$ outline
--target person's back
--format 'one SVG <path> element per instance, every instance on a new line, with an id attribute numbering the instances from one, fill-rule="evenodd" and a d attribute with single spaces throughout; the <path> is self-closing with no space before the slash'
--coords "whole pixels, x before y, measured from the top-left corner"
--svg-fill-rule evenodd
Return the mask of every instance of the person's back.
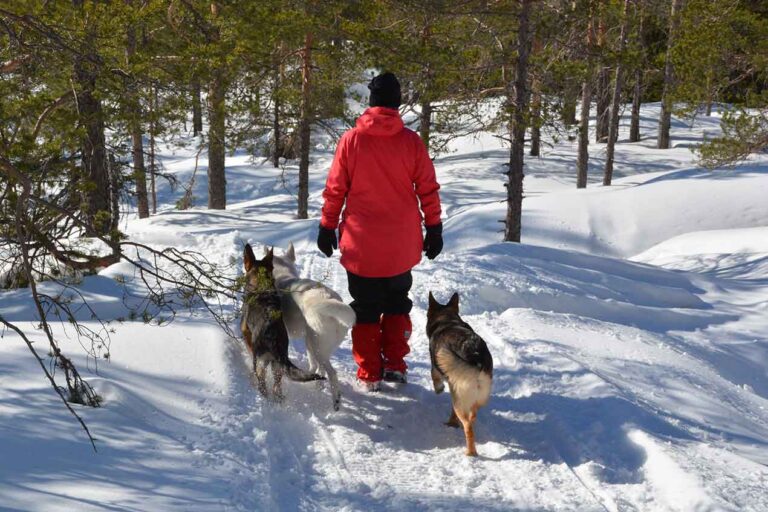
<path id="1" fill-rule="evenodd" d="M 370 108 L 358 119 L 356 127 L 342 135 L 326 184 L 318 244 L 321 251 L 330 256 L 336 245 L 335 229 L 338 225 L 342 264 L 348 272 L 349 287 L 358 321 L 352 331 L 354 356 L 359 365 L 358 378 L 376 388 L 382 377 L 404 382 L 406 367 L 403 357 L 409 352 L 407 341 L 412 327 L 408 313 L 413 305 L 407 295 L 413 280 L 409 271 L 420 261 L 422 248 L 432 260 L 442 249 L 441 208 L 434 168 L 423 143 L 416 133 L 404 127 L 398 111 L 401 99 L 399 82 L 390 72 L 374 77 L 369 87 L 371 91 Z M 422 244 L 422 219 L 427 228 L 427 236 Z"/>
<path id="2" fill-rule="evenodd" d="M 420 261 L 422 248 L 422 217 L 419 208 L 419 197 L 426 217 L 426 225 L 440 224 L 440 207 L 433 167 L 419 135 L 405 127 L 397 111 L 386 107 L 368 108 L 358 120 L 355 128 L 344 134 L 337 149 L 337 162 L 343 169 L 332 169 L 326 188 L 322 224 L 327 225 L 337 218 L 341 201 L 346 201 L 339 228 L 342 257 L 341 263 L 349 271 L 364 277 L 388 277 L 408 271 Z"/>

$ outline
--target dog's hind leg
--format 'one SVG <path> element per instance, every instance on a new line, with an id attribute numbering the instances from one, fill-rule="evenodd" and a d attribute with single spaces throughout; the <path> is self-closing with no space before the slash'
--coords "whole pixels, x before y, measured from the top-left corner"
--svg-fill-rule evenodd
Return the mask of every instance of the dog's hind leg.
<path id="1" fill-rule="evenodd" d="M 274 400 L 278 403 L 283 403 L 284 397 L 282 390 L 282 384 L 283 370 L 282 366 L 274 362 L 271 365 L 273 377 L 273 396 Z"/>
<path id="2" fill-rule="evenodd" d="M 327 375 L 330 386 L 333 403 L 333 408 L 335 411 L 339 411 L 341 400 L 341 395 L 339 383 L 336 370 L 332 366 L 328 360 L 322 362 L 322 368 Z"/>
<path id="3" fill-rule="evenodd" d="M 309 373 L 318 373 L 321 368 L 320 360 L 318 360 L 319 348 L 318 334 L 307 326 L 305 329 L 305 342 L 307 349 L 307 353 L 309 365 Z"/>
<path id="4" fill-rule="evenodd" d="M 445 423 L 446 426 L 449 426 L 454 428 L 458 428 L 462 426 L 456 413 L 455 409 L 452 406 L 451 410 L 451 414 L 449 418 Z"/>
<path id="5" fill-rule="evenodd" d="M 466 411 L 460 410 L 456 411 L 456 414 L 463 425 L 467 448 L 465 452 L 467 456 L 478 456 L 475 444 L 475 439 L 473 425 L 476 418 L 477 408 L 476 404 L 472 406 L 471 411 Z"/>
<path id="6" fill-rule="evenodd" d="M 443 392 L 445 388 L 445 385 L 441 373 L 433 366 L 431 370 L 431 375 L 433 383 L 433 387 L 436 394 L 439 394 Z"/>
<path id="7" fill-rule="evenodd" d="M 254 356 L 254 369 L 257 381 L 257 388 L 259 392 L 263 397 L 267 397 L 268 394 L 266 382 L 266 365 L 264 361 L 258 357 Z"/>
<path id="8" fill-rule="evenodd" d="M 452 403 L 451 408 L 451 414 L 445 425 L 455 428 L 459 428 L 462 424 L 459 419 L 457 415 L 457 410 L 455 405 L 456 403 L 456 398 L 453 391 L 449 385 L 449 389 L 451 392 L 451 399 Z"/>
<path id="9" fill-rule="evenodd" d="M 241 329 L 243 337 L 243 340 L 249 352 L 253 355 L 252 335 L 250 330 L 245 323 L 241 324 Z M 254 361 L 254 369 L 255 367 L 255 359 Z"/>

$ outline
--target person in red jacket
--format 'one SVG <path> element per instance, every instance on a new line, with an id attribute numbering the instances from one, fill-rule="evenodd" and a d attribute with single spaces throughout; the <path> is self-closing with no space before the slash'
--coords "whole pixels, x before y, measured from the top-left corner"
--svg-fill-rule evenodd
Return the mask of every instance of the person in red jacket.
<path id="1" fill-rule="evenodd" d="M 355 127 L 343 134 L 338 144 L 323 194 L 324 202 L 317 243 L 319 249 L 330 257 L 337 246 L 336 231 L 338 226 L 342 266 L 347 270 L 349 289 L 357 319 L 352 331 L 353 355 L 358 366 L 357 377 L 367 390 L 378 391 L 381 380 L 405 383 L 407 366 L 404 359 L 410 350 L 408 343 L 412 327 L 409 314 L 413 304 L 408 295 L 412 282 L 411 270 L 421 259 L 422 250 L 430 260 L 440 253 L 443 245 L 440 201 L 434 167 L 420 136 L 404 126 L 398 110 L 401 103 L 400 84 L 393 73 L 384 73 L 373 78 L 368 87 L 370 91 L 369 107 L 357 121 Z M 426 227 L 426 235 L 422 240 L 422 222 Z"/>

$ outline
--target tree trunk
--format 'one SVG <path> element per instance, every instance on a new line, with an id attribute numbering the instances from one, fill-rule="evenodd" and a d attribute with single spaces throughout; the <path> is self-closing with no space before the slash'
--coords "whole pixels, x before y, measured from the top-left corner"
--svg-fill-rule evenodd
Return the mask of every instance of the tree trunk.
<path id="1" fill-rule="evenodd" d="M 670 24 L 665 64 L 664 72 L 663 87 L 661 106 L 661 112 L 659 120 L 657 144 L 658 149 L 668 149 L 670 145 L 671 112 L 673 107 L 671 99 L 671 91 L 674 71 L 671 56 L 671 51 L 674 45 L 674 41 L 679 23 L 679 13 L 683 4 L 683 0 L 671 0 Z"/>
<path id="2" fill-rule="evenodd" d="M 79 122 L 84 128 L 84 135 L 81 142 L 81 158 L 84 177 L 86 181 L 83 189 L 85 213 L 90 235 L 104 235 L 109 232 L 111 220 L 110 175 L 104 129 L 104 117 L 101 101 L 95 96 L 97 71 L 92 61 L 86 56 L 76 58 L 74 69 L 75 81 L 78 85 L 77 102 L 79 114 Z"/>
<path id="3" fill-rule="evenodd" d="M 431 124 L 431 118 L 433 109 L 432 104 L 429 100 L 425 100 L 420 103 L 421 109 L 419 119 L 419 133 L 422 140 L 427 149 L 430 150 Z"/>
<path id="4" fill-rule="evenodd" d="M 138 216 L 143 219 L 149 217 L 149 213 L 143 145 L 143 133 L 141 120 L 142 110 L 136 82 L 131 77 L 127 81 L 127 105 L 130 112 L 130 129 L 132 146 L 133 176 L 135 182 Z M 136 50 L 136 28 L 130 25 L 127 29 L 126 52 L 126 62 L 130 64 Z"/>
<path id="5" fill-rule="evenodd" d="M 273 66 L 273 88 L 272 92 L 273 110 L 273 123 L 272 127 L 273 135 L 273 145 L 272 160 L 274 168 L 279 168 L 280 164 L 280 157 L 282 152 L 282 148 L 280 120 L 280 112 L 281 104 L 280 97 L 281 77 L 280 46 L 276 51 Z"/>
<path id="6" fill-rule="evenodd" d="M 530 156 L 540 156 L 541 128 L 541 100 L 540 85 L 538 80 L 534 80 L 532 84 L 531 115 L 531 145 L 529 153 Z"/>
<path id="7" fill-rule="evenodd" d="M 629 141 L 634 142 L 640 141 L 640 111 L 642 95 L 642 87 L 643 71 L 646 61 L 643 36 L 643 27 L 644 23 L 643 10 L 644 7 L 643 0 L 638 0 L 638 27 L 636 31 L 636 43 L 639 48 L 642 56 L 638 65 L 635 71 L 633 91 L 633 96 L 631 118 Z"/>
<path id="8" fill-rule="evenodd" d="M 309 162 L 311 127 L 311 57 L 312 34 L 308 32 L 305 36 L 305 43 L 302 52 L 302 77 L 301 102 L 299 126 L 300 157 L 299 168 L 298 211 L 298 219 L 308 219 L 309 173 Z"/>
<path id="9" fill-rule="evenodd" d="M 274 140 L 272 155 L 272 161 L 274 168 L 280 168 L 280 158 L 282 150 L 282 145 L 281 136 L 282 138 L 280 123 L 280 102 L 277 96 L 273 99 L 273 124 L 272 128 L 273 132 L 273 142 Z"/>
<path id="10" fill-rule="evenodd" d="M 149 169 L 152 204 L 152 213 L 156 215 L 157 211 L 156 175 L 156 166 L 155 137 L 157 130 L 157 125 L 156 120 L 158 105 L 157 89 L 150 84 L 150 129 L 149 138 L 150 148 L 149 153 L 150 165 Z"/>
<path id="11" fill-rule="evenodd" d="M 203 129 L 202 111 L 201 86 L 199 79 L 194 78 L 191 85 L 192 106 L 193 112 L 193 135 L 196 136 L 202 133 Z"/>
<path id="12" fill-rule="evenodd" d="M 524 174 L 523 170 L 524 158 L 524 143 L 529 104 L 528 73 L 530 50 L 530 14 L 533 0 L 521 0 L 521 8 L 518 20 L 517 49 L 518 54 L 515 69 L 514 87 L 508 87 L 507 97 L 510 120 L 511 143 L 507 192 L 508 211 L 507 209 L 504 241 L 521 242 L 521 226 Z"/>
<path id="13" fill-rule="evenodd" d="M 632 142 L 636 142 L 640 141 L 640 110 L 641 102 L 642 80 L 642 70 L 638 69 L 635 73 L 635 77 L 633 91 L 633 95 L 630 130 L 629 141 Z"/>
<path id="14" fill-rule="evenodd" d="M 587 184 L 589 155 L 589 119 L 592 96 L 592 86 L 591 79 L 588 79 L 583 82 L 580 116 L 578 146 L 577 169 L 577 188 L 586 188 Z"/>
<path id="15" fill-rule="evenodd" d="M 623 89 L 623 66 L 621 60 L 626 52 L 627 38 L 631 17 L 629 10 L 631 0 L 624 0 L 623 17 L 620 36 L 619 51 L 620 60 L 616 67 L 613 92 L 610 110 L 609 129 L 606 151 L 606 158 L 604 170 L 603 186 L 610 186 L 612 182 L 615 146 L 618 137 L 619 123 L 619 112 L 622 89 Z"/>
<path id="16" fill-rule="evenodd" d="M 601 63 L 598 75 L 596 97 L 597 112 L 596 125 L 596 142 L 606 142 L 608 137 L 609 125 L 609 109 L 611 97 L 609 92 L 610 82 L 610 68 Z M 605 1 L 602 1 L 598 16 L 598 21 L 597 44 L 600 50 L 600 60 L 605 59 L 606 43 L 606 30 L 605 23 L 606 11 Z"/>
<path id="17" fill-rule="evenodd" d="M 541 115 L 542 98 L 541 91 L 541 82 L 538 76 L 534 75 L 531 79 L 531 110 L 529 122 L 531 126 L 531 145 L 529 155 L 538 157 L 540 155 L 541 129 L 542 122 Z M 532 53 L 537 55 L 541 50 L 541 42 L 539 37 L 532 37 Z"/>
<path id="18" fill-rule="evenodd" d="M 119 225 L 119 215 L 120 211 L 119 206 L 120 195 L 122 182 L 121 177 L 121 166 L 115 159 L 114 154 L 110 153 L 108 156 L 108 160 L 110 183 L 110 231 L 113 232 L 117 230 Z"/>
<path id="19" fill-rule="evenodd" d="M 594 69 L 591 56 L 590 55 L 594 47 L 594 38 L 593 7 L 592 2 L 589 2 L 589 19 L 586 38 L 586 48 L 588 68 L 586 77 L 582 85 L 582 94 L 580 112 L 577 165 L 577 188 L 586 188 L 588 175 L 589 151 L 588 147 L 589 143 L 589 125 L 590 111 L 592 100 L 592 85 L 594 78 Z"/>
<path id="20" fill-rule="evenodd" d="M 213 74 L 208 84 L 208 119 L 209 123 L 208 136 L 208 209 L 226 209 L 225 143 L 226 131 L 226 91 L 225 70 L 223 65 L 219 64 L 218 68 L 212 70 Z M 211 32 L 208 38 L 211 43 L 219 42 L 220 34 L 218 28 L 212 23 Z M 211 2 L 211 14 L 215 22 L 219 15 L 219 6 L 217 2 Z"/>
<path id="21" fill-rule="evenodd" d="M 431 122 L 433 110 L 433 105 L 430 98 L 431 88 L 433 81 L 433 70 L 430 62 L 426 62 L 421 69 L 421 78 L 422 86 L 418 98 L 420 102 L 419 133 L 422 140 L 428 151 L 430 150 L 431 128 Z M 421 47 L 427 56 L 431 50 L 429 48 L 431 35 L 431 20 L 428 16 L 424 18 L 424 23 L 421 33 Z"/>
<path id="22" fill-rule="evenodd" d="M 208 103 L 208 115 L 209 121 L 208 140 L 208 209 L 226 209 L 225 145 L 226 116 L 225 97 L 226 87 L 221 71 L 215 73 L 209 84 Z"/>
<path id="23" fill-rule="evenodd" d="M 132 143 L 133 175 L 136 185 L 137 206 L 139 218 L 145 218 L 149 217 L 149 209 L 146 179 L 146 172 L 144 159 L 143 140 L 143 134 L 140 123 L 136 122 L 131 134 Z"/>
<path id="24" fill-rule="evenodd" d="M 576 115 L 578 100 L 580 89 L 577 84 L 568 84 L 564 90 L 563 105 L 561 113 L 561 118 L 564 124 L 568 127 L 575 125 L 577 123 L 576 119 Z"/>
<path id="25" fill-rule="evenodd" d="M 603 143 L 607 141 L 609 128 L 609 112 L 611 96 L 609 92 L 610 78 L 610 68 L 605 66 L 601 66 L 598 75 L 597 83 L 596 100 L 597 113 L 595 138 L 596 142 Z"/>

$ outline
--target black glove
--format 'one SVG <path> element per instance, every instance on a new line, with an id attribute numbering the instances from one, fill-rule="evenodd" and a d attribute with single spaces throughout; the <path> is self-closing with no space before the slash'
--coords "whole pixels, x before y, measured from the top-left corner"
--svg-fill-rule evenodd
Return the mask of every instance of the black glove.
<path id="1" fill-rule="evenodd" d="M 320 226 L 317 241 L 317 245 L 320 251 L 329 257 L 333 254 L 333 250 L 337 248 L 337 241 L 335 229 L 328 229 L 321 225 Z"/>
<path id="2" fill-rule="evenodd" d="M 439 255 L 443 247 L 442 230 L 442 223 L 440 223 L 435 225 L 426 227 L 426 234 L 423 245 L 424 251 L 428 259 L 433 260 L 438 255 Z"/>

